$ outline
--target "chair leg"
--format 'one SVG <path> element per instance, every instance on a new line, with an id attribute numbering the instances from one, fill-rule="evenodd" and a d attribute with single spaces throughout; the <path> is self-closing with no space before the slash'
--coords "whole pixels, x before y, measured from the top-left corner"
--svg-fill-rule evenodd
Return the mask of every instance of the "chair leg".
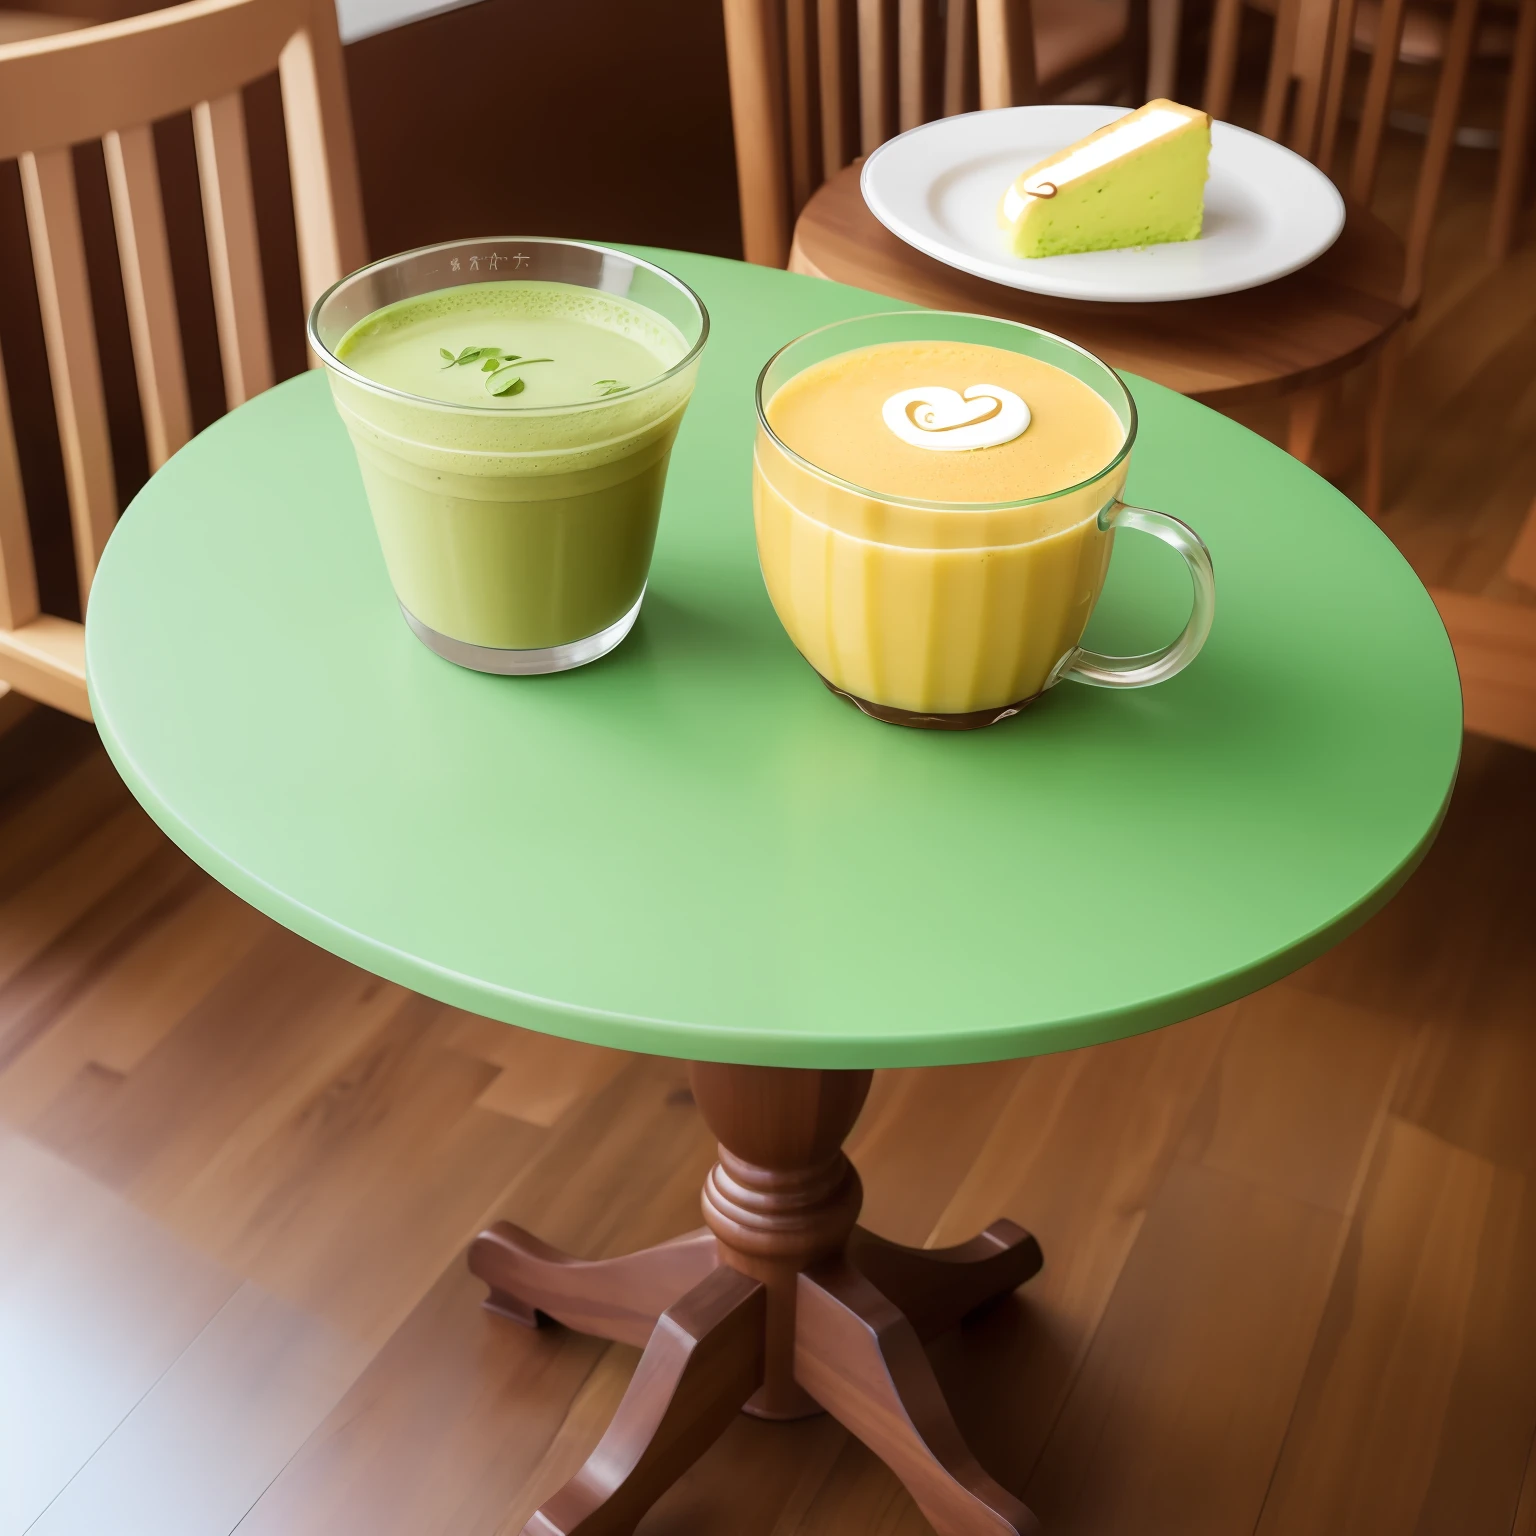
<path id="1" fill-rule="evenodd" d="M 891 1301 L 843 1259 L 803 1272 L 798 1279 L 795 1372 L 799 1384 L 895 1471 L 938 1536 L 1039 1536 L 1040 1527 L 1029 1509 L 982 1470 L 960 1434 L 913 1327 Z"/>
<path id="2" fill-rule="evenodd" d="M 1387 434 L 1393 388 L 1403 346 L 1403 333 L 1400 327 L 1389 338 L 1375 359 L 1366 422 L 1364 509 L 1368 516 L 1379 523 L 1384 510 Z"/>
<path id="3" fill-rule="evenodd" d="M 582 1468 L 528 1520 L 522 1536 L 629 1536 L 646 1511 L 723 1432 L 763 1380 L 766 1292 L 761 1283 L 722 1265 L 662 1314 L 612 1422 Z"/>
<path id="4" fill-rule="evenodd" d="M 1320 429 L 1328 403 L 1333 393 L 1334 385 L 1331 381 L 1306 387 L 1289 396 L 1286 451 L 1309 467 L 1316 468 L 1317 443 Z"/>

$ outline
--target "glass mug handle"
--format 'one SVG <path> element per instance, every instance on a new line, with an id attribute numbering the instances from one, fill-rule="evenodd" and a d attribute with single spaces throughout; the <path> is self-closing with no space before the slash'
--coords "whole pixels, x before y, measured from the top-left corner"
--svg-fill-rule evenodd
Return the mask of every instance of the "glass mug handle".
<path id="1" fill-rule="evenodd" d="M 1193 600 L 1192 613 L 1182 633 L 1165 648 L 1135 656 L 1113 657 L 1077 648 L 1062 659 L 1056 670 L 1056 680 L 1070 679 L 1105 688 L 1139 688 L 1166 681 L 1184 669 L 1200 651 L 1210 631 L 1214 613 L 1214 576 L 1209 550 L 1201 538 L 1188 525 L 1169 515 L 1116 501 L 1107 511 L 1106 528 L 1132 529 L 1148 533 L 1168 544 L 1184 558 L 1192 580 Z"/>

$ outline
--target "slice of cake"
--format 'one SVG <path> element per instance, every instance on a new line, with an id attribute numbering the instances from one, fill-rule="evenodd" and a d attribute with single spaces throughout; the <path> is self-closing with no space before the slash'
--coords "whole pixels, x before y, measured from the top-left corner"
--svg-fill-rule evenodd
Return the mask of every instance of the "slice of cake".
<path id="1" fill-rule="evenodd" d="M 1016 255 L 1031 257 L 1191 240 L 1200 236 L 1211 139 L 1209 115 L 1164 99 L 1156 99 L 1025 170 L 1004 194 L 997 215 Z"/>

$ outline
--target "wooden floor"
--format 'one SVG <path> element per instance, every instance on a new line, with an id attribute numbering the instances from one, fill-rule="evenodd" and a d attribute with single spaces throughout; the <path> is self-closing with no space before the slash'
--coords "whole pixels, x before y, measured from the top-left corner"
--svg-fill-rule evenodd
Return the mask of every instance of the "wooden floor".
<path id="1" fill-rule="evenodd" d="M 479 1224 L 505 1215 L 584 1255 L 616 1253 L 698 1224 L 698 1184 L 713 1155 L 676 1063 L 569 1045 L 463 1015 L 370 977 L 289 936 L 221 890 L 168 845 L 126 795 L 87 727 L 39 711 L 0 739 L 0 1536 L 510 1536 L 596 1442 L 637 1354 L 555 1331 L 534 1335 L 482 1312 L 462 1251 Z M 1471 739 L 1450 818 L 1428 861 L 1393 905 L 1328 957 L 1239 1005 L 1121 1045 L 1000 1066 L 881 1074 L 854 1139 L 872 1227 L 904 1242 L 953 1242 L 1006 1214 L 1040 1235 L 1047 1267 L 1014 1301 L 934 1346 L 935 1362 L 983 1463 L 1065 1536 L 1536 1536 L 1536 900 L 1536 754 Z M 1406 367 L 1387 526 L 1430 580 L 1500 591 L 1499 561 L 1536 486 L 1536 240 L 1503 269 L 1480 263 L 1474 162 L 1453 184 L 1446 238 Z M 827 1419 L 780 1426 L 743 1418 L 641 1526 L 647 1536 L 920 1536 L 926 1527 L 893 1477 Z"/>
<path id="2" fill-rule="evenodd" d="M 624 1386 L 636 1352 L 553 1331 L 535 1335 L 481 1311 L 462 1249 L 484 1219 L 506 1215 L 583 1254 L 619 1253 L 697 1224 L 697 1187 L 712 1155 L 677 1064 L 562 1044 L 431 1004 L 326 956 L 247 909 L 174 852 L 131 802 L 85 726 L 37 714 L 5 741 L 0 872 L 0 1533 L 52 1536 L 510 1535 L 589 1450 Z M 1046 1270 L 1013 1302 L 935 1346 L 936 1361 L 983 1462 L 1062 1535 L 1536 1535 L 1536 1020 L 1529 884 L 1536 865 L 1536 754 L 1474 741 L 1445 833 L 1402 897 L 1330 957 L 1237 1006 L 1119 1045 L 1000 1066 L 882 1074 L 854 1139 L 874 1228 L 908 1242 L 960 1240 L 999 1214 L 1026 1222 L 1043 1240 Z M 644 1532 L 781 1536 L 926 1529 L 891 1475 L 829 1420 L 778 1426 L 744 1418 L 646 1521 Z"/>

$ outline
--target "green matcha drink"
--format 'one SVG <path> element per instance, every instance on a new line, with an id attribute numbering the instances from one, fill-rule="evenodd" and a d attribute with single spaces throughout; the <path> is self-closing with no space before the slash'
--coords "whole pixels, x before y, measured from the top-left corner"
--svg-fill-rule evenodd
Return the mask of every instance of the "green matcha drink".
<path id="1" fill-rule="evenodd" d="M 433 648 L 468 666 L 511 672 L 560 670 L 595 658 L 623 638 L 639 609 L 654 544 L 669 454 L 692 389 L 704 319 L 695 335 L 628 292 L 577 282 L 528 277 L 454 282 L 373 307 L 319 351 L 330 367 L 333 396 L 351 435 L 391 580 L 411 627 Z M 633 259 L 578 245 L 577 250 L 633 265 Z M 466 260 L 449 255 L 442 264 L 462 277 Z M 524 242 L 557 249 L 565 242 Z"/>

